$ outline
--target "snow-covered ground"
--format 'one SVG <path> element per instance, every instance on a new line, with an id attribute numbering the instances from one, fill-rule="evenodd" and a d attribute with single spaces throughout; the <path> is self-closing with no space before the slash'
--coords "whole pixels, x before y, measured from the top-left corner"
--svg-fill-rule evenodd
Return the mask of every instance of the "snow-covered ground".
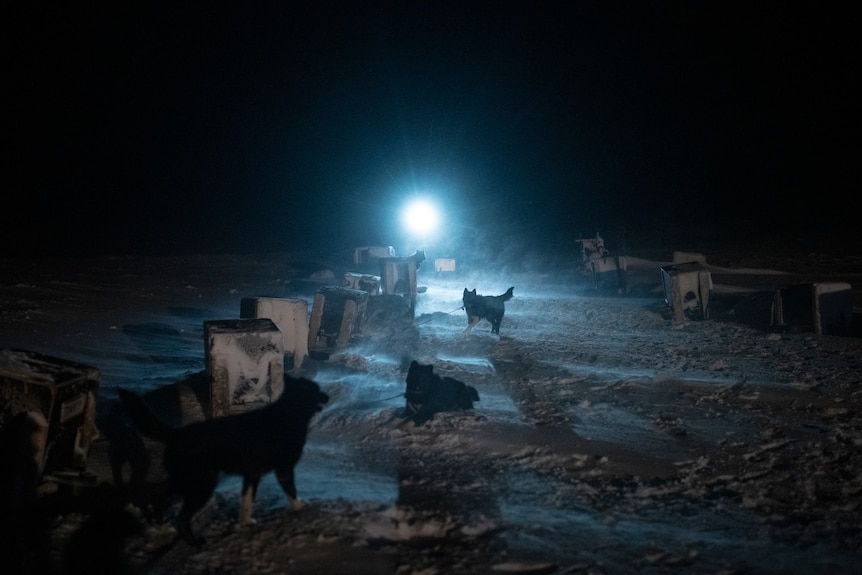
<path id="1" fill-rule="evenodd" d="M 588 280 L 573 269 L 504 272 L 476 269 L 446 276 L 423 266 L 415 322 L 407 329 L 369 329 L 325 360 L 308 360 L 298 372 L 315 379 L 333 399 L 315 420 L 297 474 L 298 491 L 307 508 L 289 512 L 275 479 L 267 476 L 257 497 L 255 526 L 236 526 L 241 481 L 227 477 L 195 524 L 208 543 L 197 550 L 175 539 L 176 502 L 154 518 L 141 492 L 128 504 L 112 480 L 109 463 L 137 444 L 155 457 L 159 446 L 137 440 L 116 401 L 116 387 L 135 389 L 166 409 L 179 409 L 175 388 L 204 369 L 203 321 L 237 318 L 243 297 L 302 297 L 311 302 L 321 270 L 350 271 L 350 264 L 286 254 L 255 256 L 120 257 L 73 261 L 2 262 L 0 347 L 26 349 L 86 363 L 102 370 L 96 419 L 103 437 L 93 445 L 87 465 L 100 484 L 71 499 L 33 509 L 45 519 L 16 526 L 34 573 L 60 569 L 67 542 L 86 548 L 83 525 L 120 505 L 141 529 L 120 540 L 122 521 L 108 514 L 107 528 L 94 528 L 92 557 L 106 560 L 113 545 L 129 568 L 141 573 L 668 573 L 853 573 L 862 559 L 862 338 L 770 332 L 735 321 L 731 305 L 717 297 L 713 319 L 675 325 L 663 299 L 658 260 L 632 257 L 628 295 L 590 293 Z M 412 358 L 477 388 L 481 399 L 472 412 L 439 414 L 422 427 L 400 418 L 407 365 Z M 465 287 L 487 295 L 500 293 L 515 285 L 498 338 L 483 321 L 465 338 L 461 294 Z M 719 262 L 733 268 L 776 269 L 781 261 L 743 254 Z M 823 270 L 820 279 L 853 279 L 859 270 L 857 257 L 848 268 Z M 753 280 L 724 291 L 738 297 L 758 281 Z M 146 481 L 162 480 L 156 457 Z"/>

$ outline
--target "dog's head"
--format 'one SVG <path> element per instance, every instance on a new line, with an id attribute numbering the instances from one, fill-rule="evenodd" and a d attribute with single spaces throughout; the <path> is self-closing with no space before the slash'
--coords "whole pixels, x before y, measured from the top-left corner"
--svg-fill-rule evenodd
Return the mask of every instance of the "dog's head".
<path id="1" fill-rule="evenodd" d="M 468 291 L 467 288 L 464 288 L 462 299 L 464 301 L 466 301 L 477 298 L 477 292 L 475 287 L 472 291 Z"/>
<path id="2" fill-rule="evenodd" d="M 311 414 L 321 411 L 330 398 L 325 392 L 321 391 L 320 386 L 315 382 L 306 378 L 296 378 L 289 375 L 285 374 L 284 379 L 284 389 L 281 397 L 283 398 L 293 406 Z"/>
<path id="3" fill-rule="evenodd" d="M 433 365 L 423 365 L 413 360 L 410 365 L 406 379 L 406 389 L 405 396 L 408 401 L 421 403 L 425 401 L 429 398 L 434 379 L 433 369 Z"/>

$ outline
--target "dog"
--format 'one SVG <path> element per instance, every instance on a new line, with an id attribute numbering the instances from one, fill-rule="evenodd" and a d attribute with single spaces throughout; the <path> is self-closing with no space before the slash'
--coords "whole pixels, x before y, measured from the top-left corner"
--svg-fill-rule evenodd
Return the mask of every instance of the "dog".
<path id="1" fill-rule="evenodd" d="M 410 364 L 406 380 L 406 390 L 405 394 L 406 402 L 405 415 L 413 419 L 415 424 L 420 425 L 432 418 L 435 413 L 446 411 L 454 411 L 469 410 L 473 408 L 473 403 L 480 400 L 478 392 L 475 388 L 453 378 L 438 375 L 433 373 L 433 365 L 423 365 L 414 360 Z"/>
<path id="2" fill-rule="evenodd" d="M 258 485 L 263 475 L 273 470 L 293 509 L 304 506 L 297 497 L 294 469 L 300 458 L 306 441 L 310 420 L 330 399 L 313 380 L 285 375 L 283 392 L 276 401 L 255 410 L 193 423 L 183 427 L 172 427 L 160 420 L 139 396 L 127 390 L 119 389 L 120 399 L 141 433 L 165 444 L 163 460 L 172 491 L 180 494 L 183 501 L 177 520 L 177 528 L 181 538 L 198 548 L 205 540 L 192 534 L 191 519 L 208 501 L 215 490 L 220 473 L 243 476 L 242 498 L 239 516 L 240 524 L 252 523 L 251 512 Z"/>
<path id="3" fill-rule="evenodd" d="M 467 315 L 468 325 L 462 334 L 469 335 L 473 327 L 483 319 L 487 320 L 491 323 L 492 329 L 492 333 L 499 335 L 500 325 L 504 315 L 505 310 L 504 303 L 513 297 L 513 291 L 514 287 L 510 287 L 505 293 L 497 296 L 489 296 L 477 295 L 475 287 L 471 292 L 464 288 L 462 303 Z"/>

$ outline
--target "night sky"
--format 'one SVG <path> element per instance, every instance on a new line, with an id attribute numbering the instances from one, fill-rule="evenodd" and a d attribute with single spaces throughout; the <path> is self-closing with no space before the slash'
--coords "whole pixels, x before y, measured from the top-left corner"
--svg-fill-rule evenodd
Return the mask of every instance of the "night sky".
<path id="1" fill-rule="evenodd" d="M 12 145 L 3 230 L 3 252 L 48 254 L 284 251 L 307 244 L 337 247 L 399 243 L 398 211 L 405 199 L 420 192 L 434 196 L 445 210 L 445 227 L 437 241 L 538 242 L 557 247 L 594 232 L 688 238 L 809 233 L 857 225 L 850 198 L 860 192 L 859 41 L 854 18 L 836 3 L 720 2 L 291 2 L 186 5 L 182 3 L 22 3 L 6 21 L 10 47 L 6 91 L 14 96 L 5 111 Z"/>

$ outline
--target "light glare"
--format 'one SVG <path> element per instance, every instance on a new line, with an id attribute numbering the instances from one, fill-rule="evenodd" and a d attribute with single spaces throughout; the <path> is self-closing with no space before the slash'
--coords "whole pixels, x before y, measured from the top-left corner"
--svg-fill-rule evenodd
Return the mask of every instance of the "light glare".
<path id="1" fill-rule="evenodd" d="M 404 211 L 403 222 L 407 229 L 414 233 L 421 234 L 427 234 L 436 228 L 439 216 L 436 208 L 432 203 L 427 200 L 422 199 L 411 202 Z"/>

